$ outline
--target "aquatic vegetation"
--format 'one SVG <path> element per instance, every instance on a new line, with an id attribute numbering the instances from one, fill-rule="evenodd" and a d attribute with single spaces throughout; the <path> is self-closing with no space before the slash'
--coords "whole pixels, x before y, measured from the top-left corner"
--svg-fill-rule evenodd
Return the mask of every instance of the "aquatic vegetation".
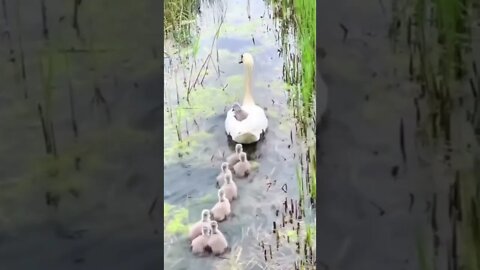
<path id="1" fill-rule="evenodd" d="M 190 45 L 192 41 L 192 35 L 195 25 L 200 3 L 200 1 L 196 0 L 166 0 L 164 3 L 164 33 L 165 37 L 172 36 L 179 44 L 186 45 Z"/>
<path id="2" fill-rule="evenodd" d="M 432 264 L 432 259 L 428 247 L 425 240 L 419 235 L 417 235 L 417 252 L 420 266 L 419 266 L 421 270 L 431 270 L 435 269 Z"/>
<path id="3" fill-rule="evenodd" d="M 244 77 L 243 74 L 235 74 L 237 75 L 232 75 L 227 77 L 226 79 L 226 83 L 232 87 L 238 88 L 240 89 L 238 90 L 243 89 L 243 81 Z M 237 59 L 231 59 L 239 61 L 238 60 L 239 57 L 235 58 Z M 240 98 L 239 96 L 238 98 Z"/>
<path id="4" fill-rule="evenodd" d="M 164 234 L 167 238 L 176 235 L 180 235 L 188 233 L 189 226 L 188 221 L 188 209 L 176 206 L 171 205 L 165 202 L 164 203 Z"/>
<path id="5" fill-rule="evenodd" d="M 207 193 L 209 194 L 205 194 L 203 197 L 197 198 L 199 199 L 195 201 L 195 203 L 202 204 L 211 203 L 215 203 L 217 201 L 217 197 L 216 194 L 211 193 Z"/>
<path id="6" fill-rule="evenodd" d="M 306 219 L 306 213 L 303 211 L 302 202 L 299 200 L 290 199 L 286 198 L 281 209 L 277 209 L 277 219 L 273 222 L 272 235 L 265 236 L 260 239 L 261 252 L 264 254 L 263 261 L 264 265 L 292 265 L 292 269 L 310 269 L 316 265 L 316 256 L 315 252 L 316 244 L 315 238 L 316 232 L 315 221 L 313 223 Z"/>
<path id="7" fill-rule="evenodd" d="M 196 132 L 189 135 L 182 137 L 182 140 L 177 141 L 172 144 L 166 144 L 164 148 L 164 164 L 167 165 L 175 161 L 179 158 L 185 158 L 191 154 L 198 153 L 202 147 L 201 141 L 210 138 L 212 135 L 206 132 Z M 195 162 L 195 164 L 204 162 L 210 159 L 209 155 L 205 157 L 205 161 L 196 155 L 188 159 Z"/>
<path id="8" fill-rule="evenodd" d="M 466 102 L 462 100 L 476 99 L 478 89 L 476 65 L 476 59 L 471 60 L 475 55 L 478 42 L 472 38 L 472 26 L 478 18 L 478 6 L 474 1 L 434 0 L 416 0 L 412 2 L 400 1 L 392 7 L 395 15 L 390 28 L 390 35 L 396 44 L 400 38 L 406 41 L 409 56 L 408 69 L 410 79 L 418 84 L 420 89 L 414 101 L 417 112 L 417 129 L 423 144 L 445 154 L 445 163 L 455 164 L 459 162 L 463 164 L 475 164 L 461 167 L 454 165 L 451 169 L 456 179 L 452 179 L 451 194 L 455 199 L 450 201 L 450 211 L 462 213 L 463 219 L 458 219 L 455 213 L 451 215 L 449 229 L 453 243 L 449 250 L 452 268 L 480 269 L 480 265 L 477 259 L 480 252 L 480 246 L 471 241 L 476 238 L 477 233 L 478 199 L 469 191 L 478 189 L 478 177 L 476 177 L 476 157 L 468 153 L 459 158 L 454 157 L 447 149 L 461 149 L 467 153 L 471 151 L 465 147 L 465 136 L 461 139 L 454 134 L 461 128 L 464 134 L 468 133 L 475 134 L 476 123 L 473 119 L 478 117 L 477 102 Z M 427 256 L 428 245 L 420 242 L 418 250 L 422 269 L 435 269 L 436 256 Z M 467 114 L 466 125 L 453 116 L 459 112 Z M 476 140 L 467 144 L 478 153 L 478 134 Z M 427 108 L 425 112 L 420 108 Z"/>
<path id="9" fill-rule="evenodd" d="M 279 41 L 282 47 L 281 51 L 284 61 L 283 77 L 290 95 L 290 106 L 297 121 L 296 125 L 297 133 L 302 140 L 299 142 L 306 151 L 300 155 L 300 165 L 296 170 L 297 185 L 299 190 L 299 207 L 304 216 L 307 209 L 315 206 L 316 196 L 316 163 L 315 104 L 315 82 L 316 60 L 315 51 L 316 45 L 316 3 L 312 1 L 299 1 L 283 0 L 281 1 L 269 1 L 274 10 L 274 15 L 282 32 Z M 312 229 L 308 225 L 301 228 L 304 233 L 300 241 L 310 244 L 311 240 Z M 307 252 L 303 252 L 295 268 L 313 263 Z"/>
<path id="10" fill-rule="evenodd" d="M 261 19 L 254 19 L 246 23 L 240 25 L 236 25 L 228 24 L 224 26 L 220 32 L 221 36 L 224 37 L 243 38 L 247 38 L 251 39 L 252 35 L 252 33 L 254 33 L 262 26 L 262 22 Z"/>
<path id="11" fill-rule="evenodd" d="M 164 152 L 165 164 L 170 163 L 178 157 L 183 157 L 191 153 L 199 150 L 197 147 L 201 146 L 201 141 L 211 138 L 212 134 L 196 130 L 202 122 L 224 110 L 226 104 L 233 104 L 235 97 L 223 88 L 208 86 L 201 87 L 200 85 L 191 89 L 188 100 L 184 97 L 187 93 L 185 88 L 181 89 L 177 89 L 176 100 L 169 96 L 173 93 L 168 93 L 164 116 L 165 128 L 165 145 Z"/>
<path id="12" fill-rule="evenodd" d="M 178 158 L 184 158 L 190 154 L 200 151 L 201 142 L 213 136 L 207 132 L 199 131 L 193 127 L 189 128 L 189 124 L 198 126 L 198 124 L 215 115 L 220 111 L 224 109 L 225 105 L 233 103 L 234 98 L 222 89 L 213 87 L 206 87 L 193 90 L 190 95 L 190 103 L 183 99 L 181 99 L 178 105 L 167 108 L 164 118 L 165 124 L 165 136 L 164 156 L 165 164 L 169 164 Z M 195 163 L 203 161 L 196 157 Z M 210 98 L 214 96 L 217 98 Z M 204 157 L 208 159 L 211 157 Z"/>
<path id="13" fill-rule="evenodd" d="M 182 119 L 185 119 L 190 121 L 196 118 L 200 118 L 205 119 L 214 115 L 227 104 L 233 104 L 235 98 L 223 89 L 212 87 L 205 87 L 203 88 L 198 88 L 191 91 L 190 98 L 190 102 L 182 102 L 176 109 L 178 115 L 176 115 Z M 210 98 L 213 96 L 217 97 L 214 99 Z"/>
<path id="14" fill-rule="evenodd" d="M 471 20 L 468 13 L 471 3 L 467 1 L 460 2 L 449 0 L 417 0 L 409 12 L 397 18 L 394 23 L 398 24 L 401 20 L 407 21 L 405 34 L 410 51 L 409 71 L 411 79 L 417 81 L 422 87 L 419 99 L 426 94 L 426 102 L 430 108 L 430 112 L 422 123 L 430 127 L 429 132 L 430 138 L 450 140 L 450 115 L 452 108 L 452 99 L 462 95 L 463 90 L 459 89 L 457 81 L 463 79 L 466 74 L 465 58 L 469 53 L 470 34 L 468 25 Z M 399 30 L 390 31 L 399 35 Z M 392 29 L 396 29 L 396 27 L 392 25 Z"/>
<path id="15" fill-rule="evenodd" d="M 303 105 L 305 117 L 311 117 L 314 110 L 313 104 L 314 105 L 313 101 L 315 97 L 315 82 L 316 60 L 315 54 L 316 38 L 316 13 L 316 1 L 301 0 L 299 1 L 294 1 L 295 14 L 296 16 L 299 32 L 297 35 L 301 57 L 302 81 L 301 82 L 301 98 Z"/>

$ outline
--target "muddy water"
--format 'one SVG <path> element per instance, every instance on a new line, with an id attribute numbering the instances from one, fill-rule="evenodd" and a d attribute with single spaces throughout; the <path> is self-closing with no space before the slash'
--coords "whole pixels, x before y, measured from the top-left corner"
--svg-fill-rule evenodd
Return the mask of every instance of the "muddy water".
<path id="1" fill-rule="evenodd" d="M 255 59 L 254 84 L 254 96 L 257 103 L 266 109 L 269 120 L 269 129 L 264 140 L 246 149 L 250 160 L 258 164 L 258 168 L 249 180 L 238 180 L 239 199 L 233 202 L 234 217 L 219 225 L 233 249 L 231 255 L 240 255 L 240 259 L 236 264 L 234 259 L 197 258 L 190 254 L 185 234 L 165 235 L 165 267 L 178 269 L 213 268 L 226 269 L 227 265 L 242 265 L 247 269 L 262 269 L 264 260 L 263 251 L 258 247 L 259 241 L 271 232 L 275 209 L 281 206 L 285 197 L 297 194 L 295 170 L 298 163 L 299 149 L 291 114 L 287 104 L 287 93 L 282 80 L 283 59 L 278 56 L 275 28 L 269 8 L 261 0 L 249 1 L 249 7 L 245 1 L 217 1 L 212 4 L 202 3 L 200 17 L 198 21 L 198 55 L 194 54 L 192 49 L 169 46 L 174 41 L 166 40 L 166 52 L 170 57 L 165 57 L 165 124 L 165 162 L 164 203 L 181 212 L 188 212 L 185 223 L 191 224 L 199 220 L 202 209 L 212 207 L 217 200 L 215 182 L 223 157 L 232 154 L 234 145 L 228 142 L 224 129 L 225 112 L 235 102 L 243 99 L 243 81 L 244 67 L 238 63 L 243 52 L 251 52 Z M 202 86 L 198 85 L 190 94 L 190 106 L 186 99 L 189 78 L 194 79 L 199 71 L 211 49 L 213 60 Z M 223 13 L 225 18 L 217 41 L 212 43 Z M 174 214 L 165 218 L 167 223 L 175 219 Z M 182 144 L 178 140 L 177 129 L 181 132 Z M 281 190 L 286 183 L 285 192 Z"/>
<path id="2" fill-rule="evenodd" d="M 148 216 L 149 207 L 161 188 L 161 114 L 162 97 L 160 76 L 163 64 L 158 57 L 160 40 L 158 34 L 161 21 L 157 13 L 161 7 L 154 1 L 80 1 L 2 1 L 0 24 L 2 35 L 0 42 L 0 189 L 0 269 L 108 269 L 157 269 L 161 261 L 161 249 L 160 223 Z M 40 64 L 43 56 L 43 73 L 47 74 L 47 60 L 51 63 L 50 86 L 46 87 L 48 81 L 42 81 Z M 51 127 L 47 133 L 48 148 L 55 149 L 48 153 L 41 119 Z M 42 118 L 38 112 L 39 104 L 42 109 Z M 74 2 L 82 2 L 75 8 Z"/>
<path id="3" fill-rule="evenodd" d="M 393 17 L 392 8 L 393 1 L 373 1 L 362 3 L 347 0 L 319 4 L 319 10 L 329 10 L 318 17 L 319 30 L 317 34 L 324 58 L 320 62 L 320 70 L 329 89 L 329 109 L 324 126 L 317 142 L 321 152 L 318 189 L 319 242 L 320 262 L 331 269 L 420 269 L 421 248 L 427 254 L 423 258 L 436 269 L 447 269 L 447 259 L 453 246 L 450 221 L 448 216 L 449 202 L 449 189 L 455 178 L 454 171 L 473 168 L 468 156 L 472 151 L 465 151 L 466 144 L 475 144 L 472 132 L 465 132 L 465 110 L 458 106 L 452 115 L 454 138 L 451 142 L 454 154 L 445 151 L 446 146 L 431 147 L 422 143 L 433 139 L 421 137 L 422 129 L 416 124 L 417 112 L 414 101 L 420 91 L 419 85 L 410 81 L 408 73 L 408 48 L 403 41 L 406 37 L 400 36 L 397 45 L 388 37 Z M 418 113 L 424 118 L 429 108 L 420 106 Z M 447 158 L 453 156 L 454 163 Z M 401 24 L 402 32 L 406 24 Z"/>

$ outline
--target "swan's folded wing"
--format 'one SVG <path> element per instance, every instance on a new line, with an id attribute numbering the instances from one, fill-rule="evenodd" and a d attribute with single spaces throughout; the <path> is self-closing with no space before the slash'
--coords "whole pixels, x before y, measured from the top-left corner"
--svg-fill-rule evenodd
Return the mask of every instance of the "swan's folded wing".
<path id="1" fill-rule="evenodd" d="M 247 109 L 248 117 L 242 121 L 238 121 L 235 117 L 235 114 L 233 110 L 228 110 L 225 122 L 225 129 L 227 134 L 233 137 L 242 136 L 240 135 L 250 134 L 254 136 L 259 139 L 261 134 L 267 129 L 268 125 L 268 119 L 267 119 L 264 111 L 260 107 L 256 106 L 255 107 Z"/>
<path id="2" fill-rule="evenodd" d="M 239 121 L 238 121 L 235 119 L 235 115 L 232 108 L 227 113 L 227 114 L 225 122 L 225 130 L 228 135 L 236 134 L 238 132 L 237 130 Z"/>

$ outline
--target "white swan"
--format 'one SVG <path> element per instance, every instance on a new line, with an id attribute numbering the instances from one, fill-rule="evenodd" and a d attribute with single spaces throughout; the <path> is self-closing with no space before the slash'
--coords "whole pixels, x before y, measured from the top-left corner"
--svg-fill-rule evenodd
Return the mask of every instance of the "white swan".
<path id="1" fill-rule="evenodd" d="M 267 129 L 268 125 L 268 120 L 264 110 L 260 106 L 256 105 L 252 95 L 252 76 L 254 63 L 252 55 L 248 53 L 244 53 L 241 57 L 241 61 L 238 63 L 243 63 L 245 66 L 245 90 L 243 103 L 241 107 L 237 104 L 227 112 L 225 123 L 225 129 L 227 134 L 231 136 L 233 141 L 243 144 L 250 144 L 259 141 L 261 137 Z"/>

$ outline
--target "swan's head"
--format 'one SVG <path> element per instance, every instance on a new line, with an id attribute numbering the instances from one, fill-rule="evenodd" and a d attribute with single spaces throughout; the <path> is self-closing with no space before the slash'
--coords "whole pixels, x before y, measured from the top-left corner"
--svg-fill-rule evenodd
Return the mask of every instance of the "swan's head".
<path id="1" fill-rule="evenodd" d="M 240 153 L 240 159 L 243 163 L 244 162 L 247 160 L 246 154 L 247 153 L 244 152 Z"/>
<path id="2" fill-rule="evenodd" d="M 212 221 L 211 224 L 211 229 L 213 234 L 216 234 L 217 232 L 218 226 L 218 222 L 216 221 Z"/>
<path id="3" fill-rule="evenodd" d="M 224 172 L 225 173 L 228 167 L 228 163 L 227 162 L 223 162 L 221 165 L 221 169 L 223 173 Z"/>
<path id="4" fill-rule="evenodd" d="M 209 235 L 210 233 L 210 228 L 207 226 L 203 226 L 202 229 L 202 235 Z"/>
<path id="5" fill-rule="evenodd" d="M 254 64 L 253 56 L 249 53 L 245 53 L 241 55 L 241 59 L 239 63 L 243 63 L 246 67 L 248 67 L 252 68 Z"/>
<path id="6" fill-rule="evenodd" d="M 240 154 L 243 150 L 242 144 L 236 144 L 235 148 L 235 152 L 238 154 Z"/>
<path id="7" fill-rule="evenodd" d="M 210 211 L 206 209 L 205 208 L 202 212 L 202 220 L 204 221 L 208 221 L 210 216 Z"/>

